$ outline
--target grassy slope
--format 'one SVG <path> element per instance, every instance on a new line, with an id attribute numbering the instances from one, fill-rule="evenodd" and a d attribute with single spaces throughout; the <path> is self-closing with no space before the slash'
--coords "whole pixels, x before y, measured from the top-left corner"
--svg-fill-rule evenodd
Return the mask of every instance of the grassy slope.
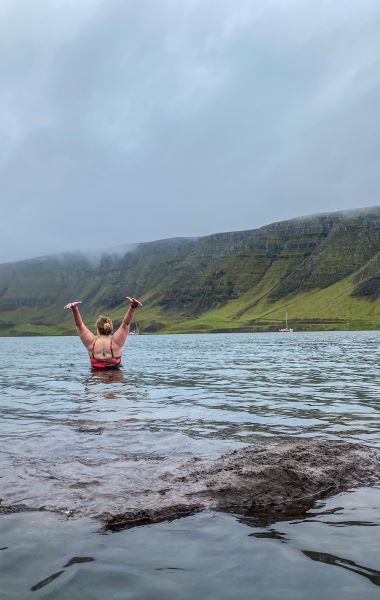
<path id="1" fill-rule="evenodd" d="M 380 329 L 380 301 L 371 301 L 350 296 L 354 285 L 354 276 L 352 275 L 328 287 L 304 293 L 294 294 L 273 302 L 268 300 L 268 295 L 277 283 L 284 265 L 280 259 L 270 267 L 261 280 L 253 289 L 231 300 L 221 307 L 214 308 L 193 317 L 176 312 L 162 312 L 159 306 L 149 306 L 149 302 L 138 313 L 138 322 L 141 330 L 148 326 L 151 332 L 159 331 L 161 333 L 231 331 L 275 331 L 283 324 L 286 310 L 291 325 L 297 330 L 370 329 Z M 7 335 L 58 335 L 74 333 L 75 331 L 70 313 L 62 311 L 61 320 L 57 321 L 55 309 L 46 309 L 45 314 L 35 308 L 22 307 L 12 311 L 7 311 L 6 316 L 0 324 L 0 333 Z M 82 314 L 89 327 L 92 327 L 99 313 L 83 304 Z M 108 312 L 117 325 L 124 315 L 127 305 L 122 305 Z"/>
<path id="2" fill-rule="evenodd" d="M 86 323 L 92 328 L 99 313 L 111 315 L 117 324 L 125 313 L 127 303 L 119 304 L 128 289 L 143 297 L 146 306 L 137 316 L 141 331 L 154 333 L 276 330 L 283 324 L 286 310 L 294 329 L 376 329 L 380 327 L 380 209 L 376 208 L 353 218 L 336 214 L 274 224 L 257 230 L 220 234 L 194 240 L 167 240 L 141 245 L 137 250 L 122 257 L 104 257 L 96 268 L 83 258 L 72 255 L 49 257 L 0 266 L 0 335 L 57 335 L 75 333 L 71 315 L 63 312 L 63 304 L 74 297 L 84 300 L 82 311 Z M 360 287 L 365 287 L 363 294 L 351 294 Z"/>
<path id="3" fill-rule="evenodd" d="M 350 296 L 353 287 L 352 276 L 324 289 L 292 295 L 275 302 L 269 302 L 265 295 L 271 288 L 271 275 L 270 271 L 253 293 L 249 292 L 219 308 L 215 308 L 195 317 L 190 317 L 176 313 L 160 313 L 160 308 L 146 306 L 138 313 L 138 322 L 141 329 L 157 322 L 160 333 L 230 331 L 261 331 L 276 330 L 283 324 L 286 310 L 291 325 L 299 330 L 366 329 L 380 329 L 380 302 L 361 299 Z M 5 334 L 20 335 L 58 335 L 74 333 L 74 327 L 70 314 L 62 312 L 62 320 L 55 326 L 44 324 L 39 312 L 33 308 L 21 308 L 8 312 L 3 328 Z M 85 320 L 91 328 L 98 313 L 87 312 L 85 306 L 82 311 Z M 117 322 L 121 320 L 125 311 L 124 306 L 110 312 L 111 317 Z"/>
<path id="4" fill-rule="evenodd" d="M 219 330 L 268 331 L 272 330 L 276 331 L 284 322 L 285 313 L 287 310 L 289 321 L 294 328 L 299 330 L 372 329 L 380 328 L 380 303 L 354 298 L 349 295 L 352 289 L 352 277 L 349 277 L 325 289 L 296 295 L 276 302 L 269 302 L 264 298 L 255 302 L 248 293 L 220 308 L 209 311 L 196 318 L 179 321 L 177 317 L 172 321 L 168 320 L 164 332 L 191 332 L 200 331 L 209 332 Z"/>

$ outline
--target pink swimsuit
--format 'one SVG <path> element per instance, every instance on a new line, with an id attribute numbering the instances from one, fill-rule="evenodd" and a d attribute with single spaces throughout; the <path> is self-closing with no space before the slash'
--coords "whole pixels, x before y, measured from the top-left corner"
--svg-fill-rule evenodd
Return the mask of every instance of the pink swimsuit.
<path id="1" fill-rule="evenodd" d="M 96 369 L 118 369 L 121 364 L 121 356 L 116 358 L 113 354 L 113 350 L 112 339 L 110 341 L 111 358 L 101 359 L 97 359 L 94 355 L 94 351 L 95 345 L 97 340 L 95 340 L 92 348 L 92 355 L 90 356 L 91 366 Z"/>

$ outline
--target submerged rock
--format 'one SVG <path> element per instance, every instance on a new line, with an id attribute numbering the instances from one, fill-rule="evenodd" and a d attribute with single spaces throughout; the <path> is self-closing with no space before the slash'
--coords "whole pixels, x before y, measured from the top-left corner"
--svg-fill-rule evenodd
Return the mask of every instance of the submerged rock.
<path id="1" fill-rule="evenodd" d="M 30 507 L 24 504 L 8 504 L 6 505 L 0 504 L 0 515 L 9 514 L 13 514 L 22 512 L 39 511 L 45 510 L 44 507 L 38 508 Z"/>
<path id="2" fill-rule="evenodd" d="M 97 478 L 84 482 L 76 482 L 68 487 L 80 491 L 80 507 L 67 502 L 67 497 L 61 494 L 56 499 L 41 493 L 35 495 L 35 506 L 0 502 L 0 515 L 33 510 L 51 510 L 67 517 L 92 516 L 104 522 L 104 530 L 117 530 L 184 517 L 207 509 L 235 513 L 242 520 L 268 523 L 294 515 L 302 516 L 317 500 L 360 485 L 374 484 L 380 481 L 380 449 L 341 442 L 293 438 L 285 441 L 258 443 L 223 455 L 215 459 L 195 457 L 182 464 L 174 461 L 169 469 L 142 456 L 143 464 L 149 464 L 149 469 L 139 471 L 138 478 L 132 460 L 120 467 L 125 477 L 118 479 L 118 486 L 106 489 L 106 495 Z M 137 469 L 141 468 L 138 460 Z"/>
<path id="3" fill-rule="evenodd" d="M 210 460 L 195 458 L 185 463 L 173 473 L 166 473 L 160 476 L 162 486 L 146 494 L 146 509 L 128 507 L 128 511 L 112 515 L 107 513 L 102 515 L 105 530 L 116 530 L 183 517 L 207 509 L 211 509 L 274 521 L 286 515 L 302 514 L 312 506 L 315 500 L 326 497 L 362 484 L 366 485 L 380 481 L 380 449 L 340 442 L 304 439 L 293 439 L 284 442 L 253 445 L 221 456 L 215 460 Z"/>

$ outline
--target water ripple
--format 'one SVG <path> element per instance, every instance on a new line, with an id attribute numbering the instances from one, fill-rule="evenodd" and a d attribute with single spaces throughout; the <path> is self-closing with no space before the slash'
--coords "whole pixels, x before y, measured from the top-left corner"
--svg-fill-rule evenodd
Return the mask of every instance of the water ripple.
<path id="1" fill-rule="evenodd" d="M 35 505 L 61 506 L 91 511 L 94 503 L 115 506 L 123 491 L 123 473 L 127 472 L 129 482 L 136 486 L 136 494 L 166 465 L 193 455 L 214 455 L 264 437 L 319 437 L 380 445 L 379 422 L 379 332 L 334 332 L 330 333 L 295 333 L 291 335 L 266 334 L 135 336 L 128 341 L 124 370 L 119 372 L 95 373 L 90 371 L 86 353 L 77 338 L 0 338 L 3 361 L 0 379 L 2 392 L 0 406 L 2 445 L 0 449 L 0 463 L 2 468 L 1 495 L 5 501 L 18 502 L 27 497 L 34 498 Z"/>

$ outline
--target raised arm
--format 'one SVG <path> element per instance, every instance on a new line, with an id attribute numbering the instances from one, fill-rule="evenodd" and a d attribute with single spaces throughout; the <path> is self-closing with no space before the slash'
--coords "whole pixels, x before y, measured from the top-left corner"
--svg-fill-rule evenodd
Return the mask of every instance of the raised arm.
<path id="1" fill-rule="evenodd" d="M 78 306 L 82 301 L 76 301 L 66 305 L 64 308 L 73 310 L 72 311 L 77 331 L 77 332 L 82 342 L 87 349 L 90 349 L 96 338 L 96 336 L 87 328 L 82 319 Z"/>
<path id="2" fill-rule="evenodd" d="M 120 326 L 113 335 L 113 340 L 115 344 L 121 348 L 124 344 L 126 340 L 130 328 L 130 324 L 133 322 L 136 309 L 143 305 L 140 301 L 135 298 L 126 297 L 130 304 L 127 313 L 126 313 Z"/>

